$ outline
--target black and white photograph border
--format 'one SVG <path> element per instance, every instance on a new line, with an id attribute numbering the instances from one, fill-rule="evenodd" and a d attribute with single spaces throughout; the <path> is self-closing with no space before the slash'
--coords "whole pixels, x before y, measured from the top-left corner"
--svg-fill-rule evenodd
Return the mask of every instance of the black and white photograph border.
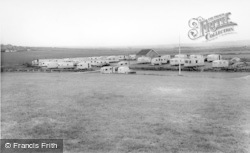
<path id="1" fill-rule="evenodd" d="M 1 153 L 22 153 L 26 152 L 67 153 L 136 153 L 140 152 L 161 153 L 250 153 L 250 22 L 246 17 L 249 13 L 250 0 L 223 0 L 217 1 L 187 0 L 51 0 L 0 0 L 1 86 Z"/>

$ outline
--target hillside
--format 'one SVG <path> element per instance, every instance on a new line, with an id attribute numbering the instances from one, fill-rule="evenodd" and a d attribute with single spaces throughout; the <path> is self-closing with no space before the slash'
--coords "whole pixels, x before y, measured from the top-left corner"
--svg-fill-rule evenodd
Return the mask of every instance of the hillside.
<path id="1" fill-rule="evenodd" d="M 1 52 L 13 52 L 26 51 L 30 51 L 31 50 L 30 47 L 16 46 L 9 44 L 5 45 L 1 44 Z"/>

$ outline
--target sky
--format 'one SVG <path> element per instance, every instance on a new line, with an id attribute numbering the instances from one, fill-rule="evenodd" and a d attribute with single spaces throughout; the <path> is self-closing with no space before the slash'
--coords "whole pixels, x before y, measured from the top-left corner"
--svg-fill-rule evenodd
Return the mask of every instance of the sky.
<path id="1" fill-rule="evenodd" d="M 1 19 L 0 24 L 1 44 L 10 44 L 24 46 L 42 46 L 55 47 L 66 46 L 71 47 L 78 46 L 85 47 L 120 46 L 162 45 L 169 44 L 178 44 L 180 39 L 181 43 L 209 43 L 203 38 L 196 40 L 191 40 L 188 36 L 189 27 L 188 23 L 191 18 L 196 18 L 200 16 L 206 19 L 224 13 L 231 12 L 230 20 L 238 24 L 235 28 L 235 33 L 220 37 L 212 42 L 223 41 L 250 40 L 250 21 L 248 15 L 250 15 L 250 1 L 248 0 L 171 0 L 0 0 L 0 13 Z"/>

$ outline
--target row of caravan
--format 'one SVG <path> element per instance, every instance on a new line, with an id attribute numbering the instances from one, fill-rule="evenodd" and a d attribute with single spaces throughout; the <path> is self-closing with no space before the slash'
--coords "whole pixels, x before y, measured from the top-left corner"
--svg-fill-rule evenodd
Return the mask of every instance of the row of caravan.
<path id="1" fill-rule="evenodd" d="M 194 59 L 203 59 L 205 60 L 206 58 L 206 61 L 211 62 L 217 60 L 222 60 L 222 56 L 219 54 L 214 54 L 206 55 L 208 56 L 194 54 L 189 56 L 189 57 L 185 54 L 178 54 L 173 57 L 175 58 L 182 58 L 187 59 L 185 58 Z"/>
<path id="2" fill-rule="evenodd" d="M 46 61 L 40 60 L 37 66 L 42 67 L 48 68 L 51 69 L 57 69 L 55 68 L 63 69 L 88 69 L 92 68 L 92 66 L 102 67 L 104 66 L 108 66 L 110 65 L 109 61 L 103 60 L 99 60 L 83 61 L 78 63 L 74 62 L 60 62 Z M 121 61 L 117 63 L 117 66 L 128 66 L 130 63 L 130 61 Z"/>
<path id="3" fill-rule="evenodd" d="M 195 58 L 185 59 L 179 58 L 175 58 L 170 60 L 170 65 L 178 65 L 180 64 L 185 66 L 183 67 L 190 67 L 199 66 L 203 66 L 205 65 L 204 60 L 205 59 L 199 58 Z"/>
<path id="4" fill-rule="evenodd" d="M 137 63 L 140 64 L 145 64 L 158 65 L 167 64 L 169 61 L 170 65 L 177 65 L 182 64 L 183 66 L 186 62 L 186 65 L 191 65 L 195 66 L 200 65 L 204 65 L 204 58 L 202 56 L 198 58 L 197 56 L 190 56 L 190 58 L 187 57 L 187 55 L 181 54 L 177 55 L 175 55 L 175 57 L 171 59 L 171 56 L 169 55 L 164 55 L 160 57 L 156 57 L 151 59 L 150 57 L 140 57 L 137 59 Z"/>
<path id="5" fill-rule="evenodd" d="M 59 63 L 55 62 L 44 62 L 42 66 L 40 67 L 45 67 L 51 69 L 59 68 L 60 69 L 89 69 L 93 66 L 89 63 L 83 62 L 76 64 L 75 64 L 72 62 L 57 62 Z"/>
<path id="6" fill-rule="evenodd" d="M 159 57 L 152 58 L 152 59 L 148 57 L 140 57 L 137 59 L 137 63 L 140 64 L 148 64 L 150 63 L 152 65 L 160 65 L 168 63 L 168 60 L 171 66 L 184 65 L 184 67 L 189 67 L 204 66 L 205 64 L 205 60 L 203 55 L 190 55 L 188 59 L 188 56 L 184 54 L 178 54 L 180 55 L 175 55 L 175 57 L 171 59 L 170 56 L 171 55 L 166 55 Z M 221 59 L 221 55 L 216 54 L 212 54 L 207 56 L 207 61 L 212 62 L 212 67 L 227 67 L 229 66 L 229 62 L 227 60 L 223 60 Z"/>
<path id="7" fill-rule="evenodd" d="M 184 67 L 189 67 L 204 66 L 205 64 L 204 60 L 202 59 L 187 59 L 175 58 L 170 60 L 170 65 L 179 65 L 179 63 L 182 65 L 184 65 Z M 229 61 L 227 60 L 215 60 L 213 61 L 212 62 L 212 67 L 215 68 L 219 68 L 228 67 L 229 65 Z"/>
<path id="8" fill-rule="evenodd" d="M 140 64 L 148 64 L 150 63 L 152 65 L 160 65 L 165 64 L 169 62 L 171 66 L 172 65 L 178 65 L 180 64 L 186 66 L 203 66 L 204 64 L 205 59 L 203 55 L 190 55 L 189 57 L 185 54 L 177 54 L 179 55 L 175 55 L 172 59 L 170 55 L 165 55 L 158 57 L 152 58 L 152 59 L 149 57 L 140 57 L 137 59 L 137 63 Z M 210 62 L 218 60 L 221 60 L 221 55 L 215 54 L 211 54 L 206 57 L 207 61 Z"/>
<path id="9" fill-rule="evenodd" d="M 178 65 L 180 64 L 185 66 L 183 67 L 191 67 L 204 66 L 205 64 L 204 59 L 200 58 L 194 59 L 196 58 L 191 59 L 193 58 L 188 59 L 178 58 L 174 58 L 170 60 L 170 65 L 175 66 L 173 65 Z M 229 61 L 227 60 L 216 60 L 212 61 L 212 67 L 214 68 L 218 67 L 216 68 L 228 67 L 229 65 Z"/>
<path id="10" fill-rule="evenodd" d="M 41 59 L 33 60 L 32 63 L 33 66 L 46 67 L 51 67 L 55 68 L 57 64 L 55 63 L 57 63 L 60 65 L 62 65 L 62 63 L 68 63 L 68 66 L 67 64 L 63 64 L 63 65 L 67 65 L 69 68 L 71 64 L 69 64 L 70 62 L 74 64 L 75 66 L 79 63 L 85 62 L 86 63 L 91 63 L 92 66 L 104 66 L 110 64 L 108 63 L 118 62 L 124 60 L 135 60 L 136 56 L 137 55 L 119 55 L 117 56 L 108 56 L 90 57 L 84 57 L 72 58 L 54 59 Z M 51 64 L 48 64 L 49 63 Z"/>
<path id="11" fill-rule="evenodd" d="M 108 65 L 110 64 L 106 61 L 86 61 L 75 63 L 77 62 L 55 62 L 51 61 L 53 62 L 45 61 L 40 61 L 37 65 L 37 66 L 42 67 L 50 68 L 51 69 L 55 68 L 66 69 L 74 69 L 72 68 L 81 69 L 89 69 L 93 66 L 99 66 Z"/>

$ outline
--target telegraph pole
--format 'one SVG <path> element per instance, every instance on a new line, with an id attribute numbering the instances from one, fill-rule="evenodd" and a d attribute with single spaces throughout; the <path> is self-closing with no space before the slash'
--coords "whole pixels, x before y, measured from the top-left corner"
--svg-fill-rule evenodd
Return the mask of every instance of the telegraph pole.
<path id="1" fill-rule="evenodd" d="M 179 75 L 181 75 L 181 65 L 180 56 L 181 52 L 180 45 L 180 33 L 179 35 Z"/>

